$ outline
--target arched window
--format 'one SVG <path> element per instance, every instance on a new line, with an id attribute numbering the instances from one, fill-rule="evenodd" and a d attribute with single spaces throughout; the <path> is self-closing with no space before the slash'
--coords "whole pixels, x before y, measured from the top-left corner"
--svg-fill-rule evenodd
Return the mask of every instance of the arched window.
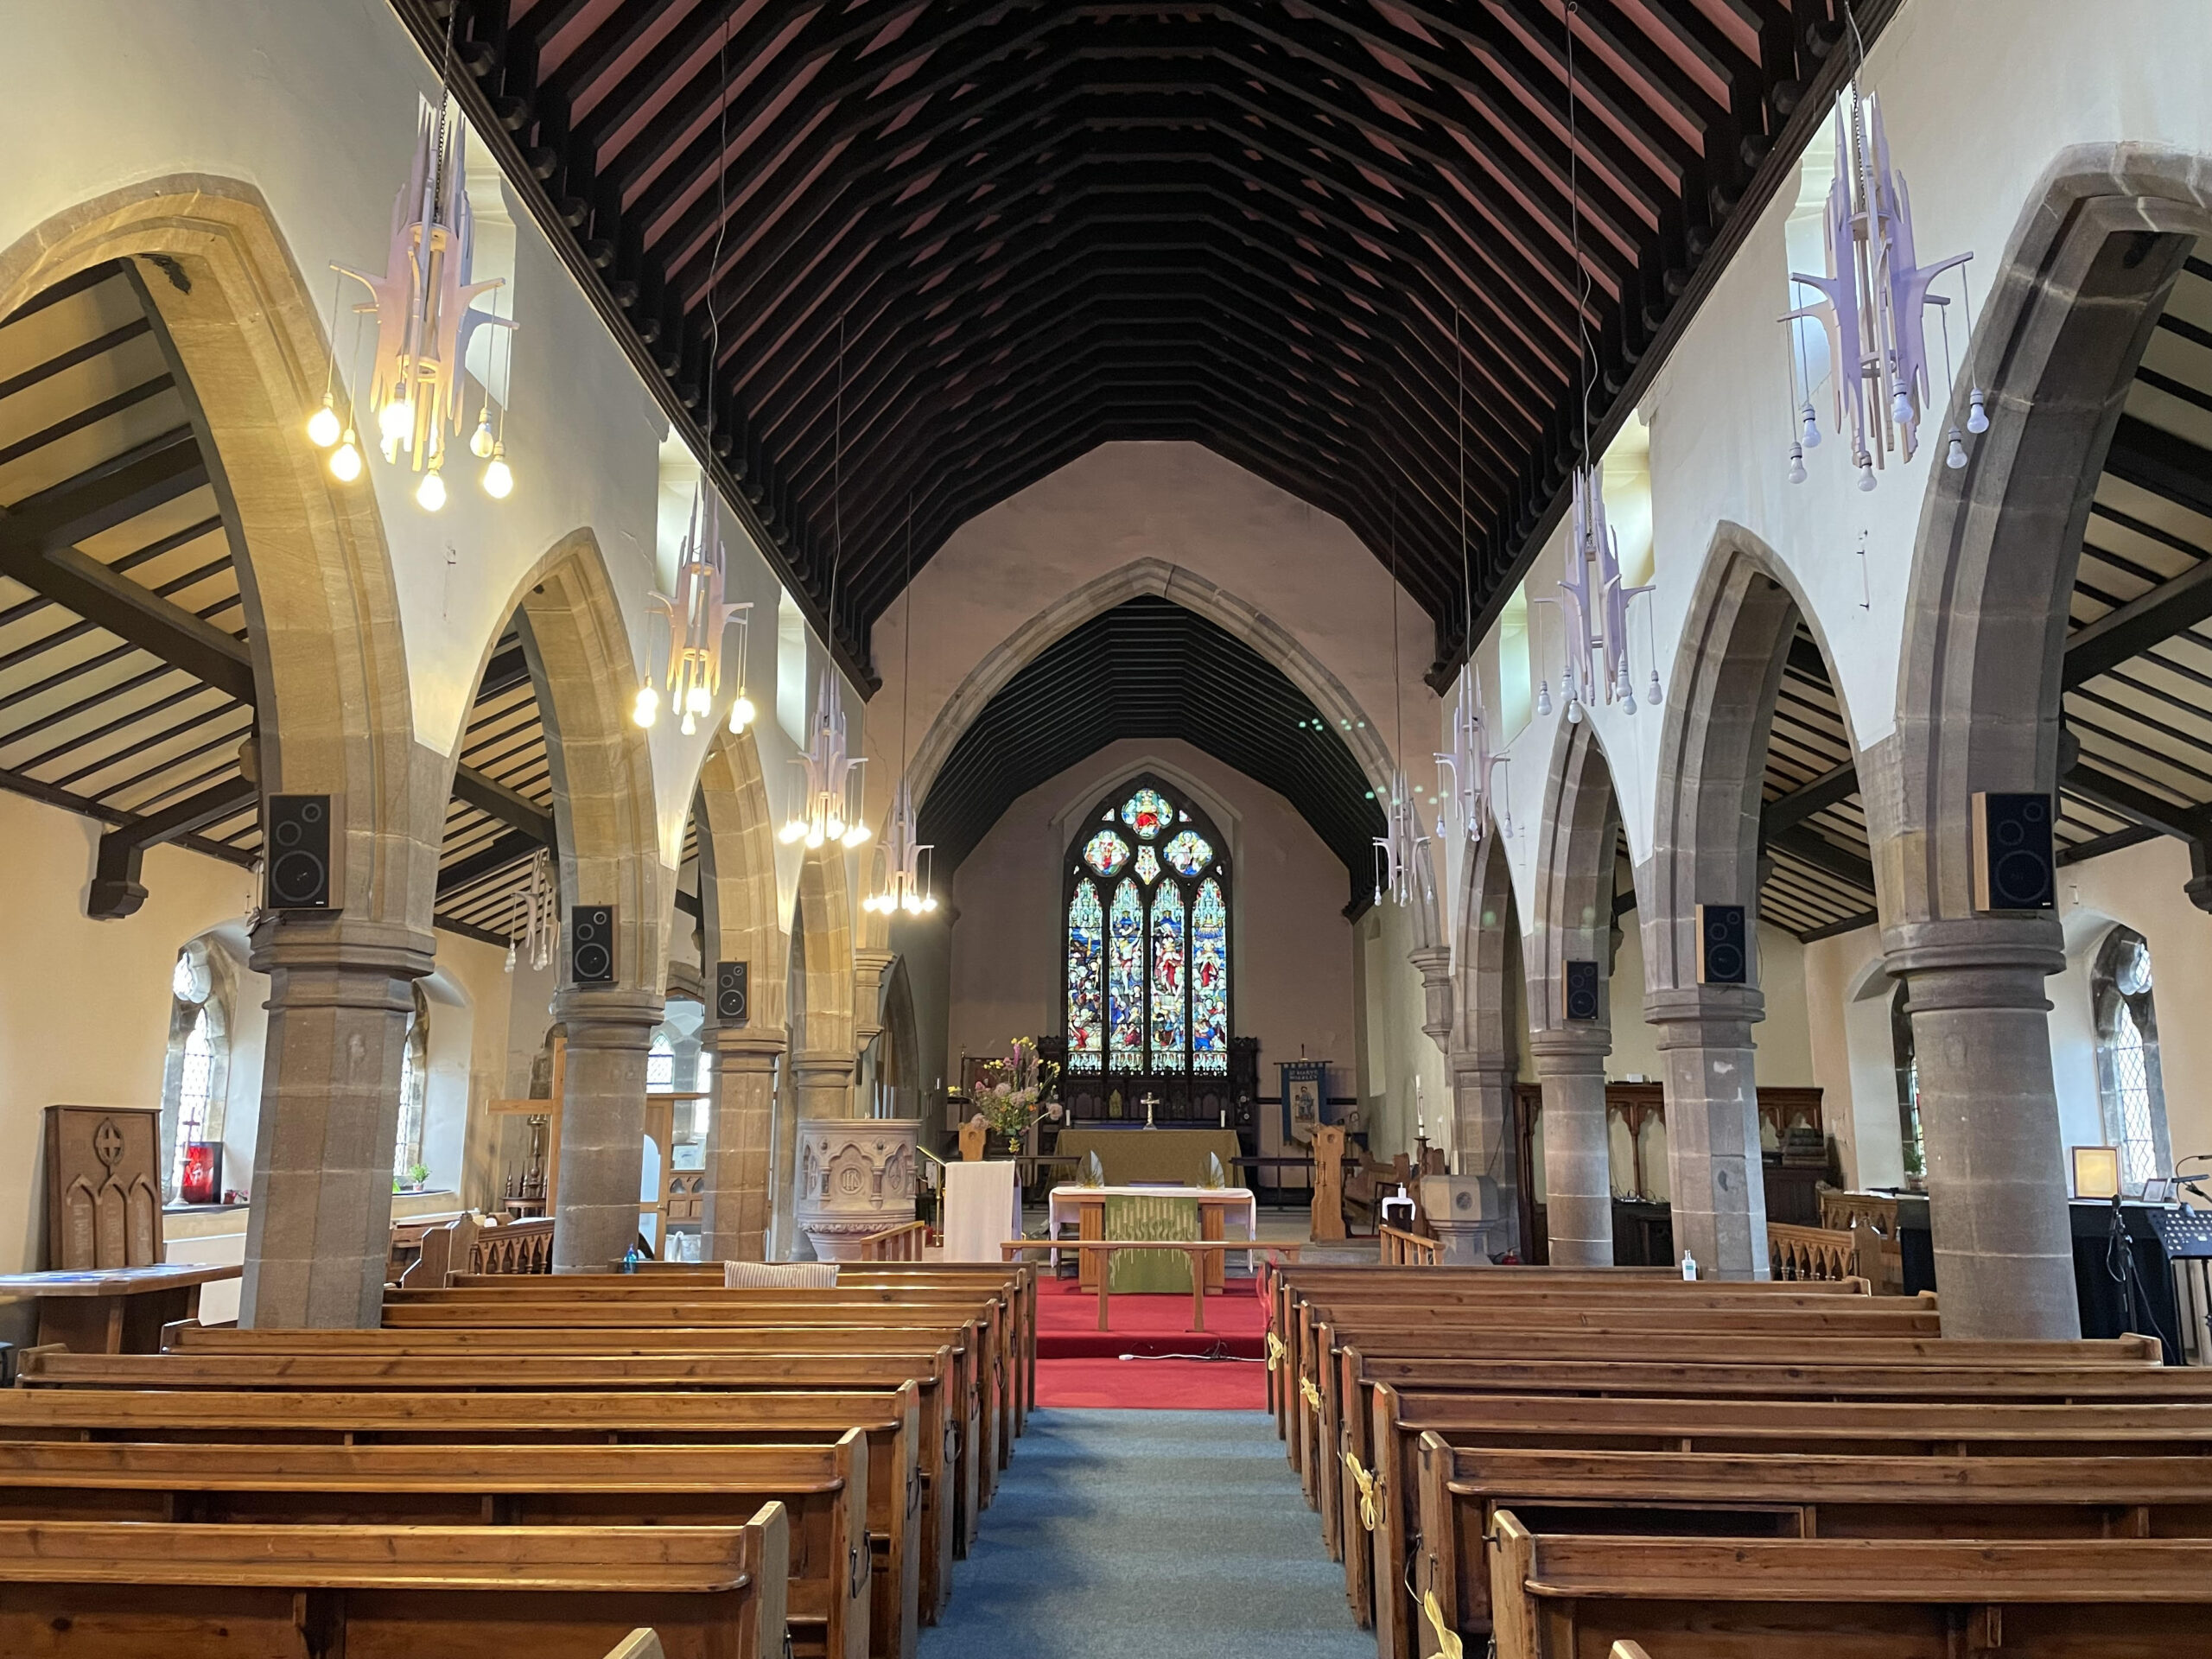
<path id="1" fill-rule="evenodd" d="M 1230 874 L 1220 837 L 1205 815 L 1152 779 L 1118 789 L 1084 819 L 1070 849 L 1064 932 L 1067 1068 L 1071 1072 L 1227 1074 L 1230 1025 Z"/>
<path id="2" fill-rule="evenodd" d="M 220 1140 L 228 1057 L 227 1022 L 209 950 L 204 941 L 195 940 L 180 953 L 172 974 L 172 1014 L 162 1098 L 166 1202 L 180 1200 L 188 1146 Z"/>
<path id="3" fill-rule="evenodd" d="M 399 1116 L 393 1166 L 395 1179 L 411 1183 L 416 1179 L 413 1170 L 423 1165 L 429 1077 L 428 1036 L 428 1001 L 418 982 L 413 989 L 414 1004 L 403 1053 Z"/>
<path id="4" fill-rule="evenodd" d="M 2091 983 L 2097 1039 L 2098 1074 L 2107 1140 L 2120 1150 L 2122 1184 L 2135 1189 L 2172 1167 L 2158 1057 L 2150 950 L 2141 934 L 2121 925 L 2107 934 L 2092 969 Z"/>
<path id="5" fill-rule="evenodd" d="M 1907 983 L 1899 980 L 1891 1001 L 1891 1030 L 1898 1103 L 1904 1167 L 1909 1181 L 1916 1183 L 1925 1178 L 1925 1151 L 1921 1114 L 1914 1033 L 1908 1008 Z"/>
<path id="6" fill-rule="evenodd" d="M 676 1060 L 671 1033 L 664 1024 L 655 1029 L 649 1049 L 646 1073 L 646 1088 L 649 1092 L 669 1092 L 674 1090 Z"/>

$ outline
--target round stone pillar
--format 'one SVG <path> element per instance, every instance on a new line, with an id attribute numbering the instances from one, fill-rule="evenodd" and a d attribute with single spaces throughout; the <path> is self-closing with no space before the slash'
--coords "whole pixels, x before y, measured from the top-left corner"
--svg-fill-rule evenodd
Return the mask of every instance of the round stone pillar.
<path id="1" fill-rule="evenodd" d="M 568 986 L 555 997 L 553 1015 L 567 1030 L 553 1266 L 556 1273 L 605 1271 L 625 1256 L 637 1238 L 640 1212 L 647 1063 L 652 1030 L 664 1016 L 664 1000 L 660 994 L 620 987 Z"/>
<path id="2" fill-rule="evenodd" d="M 1520 1250 L 1518 1197 L 1522 1176 L 1513 1138 L 1515 1062 L 1508 1056 L 1454 1054 L 1451 1061 L 1453 1088 L 1453 1139 L 1458 1173 L 1469 1178 L 1484 1177 L 1492 1181 L 1500 1213 L 1488 1235 L 1498 1253 Z"/>
<path id="3" fill-rule="evenodd" d="M 1614 1266 L 1609 1149 L 1606 1117 L 1605 1061 L 1610 1052 L 1610 1028 L 1596 1024 L 1535 1031 L 1529 1046 L 1541 1085 L 1548 1258 L 1553 1266 L 1582 1268 Z"/>
<path id="4" fill-rule="evenodd" d="M 239 1312 L 243 1328 L 308 1327 L 370 1328 L 378 1325 L 390 1239 L 392 1173 L 406 1033 L 413 1008 L 411 983 L 433 969 L 435 942 L 430 935 L 398 925 L 334 915 L 265 912 L 252 934 L 251 965 L 270 978 L 262 1089 Z"/>
<path id="5" fill-rule="evenodd" d="M 1769 1255 L 1751 1026 L 1764 1016 L 1764 998 L 1758 989 L 1745 986 L 1701 985 L 1648 991 L 1643 1006 L 1646 1022 L 1656 1027 L 1663 1061 L 1674 1246 L 1678 1259 L 1685 1251 L 1696 1261 L 1701 1279 L 1761 1280 L 1769 1277 Z"/>
<path id="6" fill-rule="evenodd" d="M 765 1261 L 770 1210 L 769 1175 L 776 1063 L 785 1046 L 780 1037 L 742 1027 L 714 1027 L 702 1033 L 712 1071 L 714 1098 L 705 1154 L 707 1176 L 702 1220 L 702 1255 L 708 1261 Z"/>
<path id="7" fill-rule="evenodd" d="M 2051 1062 L 2044 978 L 2064 969 L 2062 936 L 2056 918 L 1991 917 L 1906 925 L 1889 931 L 1885 964 L 1907 983 L 1926 1152 L 1936 1273 L 1945 1336 L 2004 1339 L 2079 1338 L 2080 1331 L 2068 1206 L 2068 1183 Z"/>

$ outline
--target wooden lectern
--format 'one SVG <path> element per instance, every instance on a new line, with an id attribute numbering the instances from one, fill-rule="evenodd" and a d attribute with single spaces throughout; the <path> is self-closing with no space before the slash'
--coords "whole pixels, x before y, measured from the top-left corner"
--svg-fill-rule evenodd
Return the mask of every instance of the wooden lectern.
<path id="1" fill-rule="evenodd" d="M 1341 1126 L 1316 1125 L 1310 1134 L 1314 1165 L 1312 1209 L 1311 1238 L 1316 1242 L 1343 1241 L 1346 1236 L 1343 1211 L 1343 1161 L 1346 1133 Z"/>
<path id="2" fill-rule="evenodd" d="M 972 1120 L 962 1123 L 957 1129 L 962 1160 L 968 1162 L 980 1162 L 984 1157 L 988 1130 L 987 1125 L 981 1122 Z"/>

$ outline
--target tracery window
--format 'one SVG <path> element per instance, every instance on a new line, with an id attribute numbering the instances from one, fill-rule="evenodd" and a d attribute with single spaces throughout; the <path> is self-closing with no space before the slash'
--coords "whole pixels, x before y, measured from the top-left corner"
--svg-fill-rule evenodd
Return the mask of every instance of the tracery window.
<path id="1" fill-rule="evenodd" d="M 226 1012 L 207 944 L 197 939 L 181 951 L 173 971 L 170 1036 L 164 1080 L 162 1132 L 166 1155 L 165 1201 L 179 1200 L 188 1146 L 220 1139 L 229 1046 Z"/>
<path id="2" fill-rule="evenodd" d="M 2107 1140 L 2120 1150 L 2122 1185 L 2139 1192 L 2143 1182 L 2171 1168 L 2159 1064 L 2150 950 L 2141 934 L 2122 925 L 2108 933 L 2091 971 L 2092 995 L 2097 1036 L 2098 1074 Z"/>
<path id="3" fill-rule="evenodd" d="M 1891 1031 L 1898 1103 L 1904 1169 L 1910 1180 L 1918 1181 L 1925 1176 L 1925 1153 L 1915 1039 L 1908 1007 L 1908 986 L 1900 979 L 1891 1000 Z"/>
<path id="4" fill-rule="evenodd" d="M 429 1077 L 428 1042 L 428 1004 L 418 982 L 414 988 L 415 1008 L 410 1021 L 403 1052 L 397 1132 L 396 1137 L 393 1170 L 396 1180 L 413 1180 L 412 1170 L 423 1163 Z"/>
<path id="5" fill-rule="evenodd" d="M 1067 1067 L 1071 1072 L 1227 1072 L 1230 1022 L 1229 873 L 1217 833 L 1204 814 L 1155 781 L 1139 781 L 1117 791 L 1097 805 L 1079 828 L 1071 851 L 1064 924 Z"/>

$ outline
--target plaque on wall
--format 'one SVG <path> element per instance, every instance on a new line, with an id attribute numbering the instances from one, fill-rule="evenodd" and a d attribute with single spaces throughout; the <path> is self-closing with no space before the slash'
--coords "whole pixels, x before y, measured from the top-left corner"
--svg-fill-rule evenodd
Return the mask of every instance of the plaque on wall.
<path id="1" fill-rule="evenodd" d="M 47 1109 L 48 1267 L 60 1270 L 104 1269 L 156 1264 L 163 1258 L 162 1207 L 159 1179 L 160 1113 L 158 1109 L 54 1105 Z"/>

